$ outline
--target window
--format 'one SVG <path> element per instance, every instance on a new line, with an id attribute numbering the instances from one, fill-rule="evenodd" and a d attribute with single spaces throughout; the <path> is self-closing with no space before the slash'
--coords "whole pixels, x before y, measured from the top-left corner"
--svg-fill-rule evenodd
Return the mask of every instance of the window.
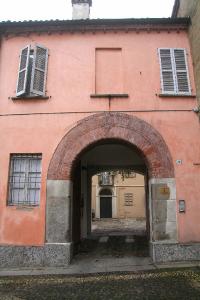
<path id="1" fill-rule="evenodd" d="M 20 154 L 15 155 L 11 155 L 10 165 L 9 182 L 9 190 L 8 205 L 23 205 L 38 206 L 40 201 L 41 174 L 41 155 L 37 154 L 30 155 L 28 154 Z"/>
<path id="2" fill-rule="evenodd" d="M 132 171 L 127 171 L 129 172 L 125 173 L 124 177 L 127 178 L 136 178 L 136 173 Z"/>
<path id="3" fill-rule="evenodd" d="M 108 186 L 113 185 L 113 176 L 109 173 L 111 172 L 104 172 L 100 174 L 99 177 L 99 185 L 104 186 Z"/>
<path id="4" fill-rule="evenodd" d="M 19 67 L 17 85 L 16 96 L 26 96 L 24 97 L 32 96 L 30 97 L 39 96 L 45 96 L 45 88 L 47 68 L 48 56 L 48 49 L 40 45 L 36 45 L 32 50 L 30 44 L 21 50 Z"/>
<path id="5" fill-rule="evenodd" d="M 124 196 L 124 205 L 127 206 L 133 206 L 133 193 L 125 193 Z"/>
<path id="6" fill-rule="evenodd" d="M 160 48 L 159 51 L 161 77 L 162 93 L 165 94 L 171 94 L 190 95 L 191 93 L 190 85 L 189 80 L 188 70 L 186 57 L 186 53 L 185 49 Z"/>

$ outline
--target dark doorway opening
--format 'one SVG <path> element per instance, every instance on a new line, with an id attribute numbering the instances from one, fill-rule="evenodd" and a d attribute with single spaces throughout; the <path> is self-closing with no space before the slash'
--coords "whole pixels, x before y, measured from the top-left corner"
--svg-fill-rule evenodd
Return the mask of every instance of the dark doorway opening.
<path id="1" fill-rule="evenodd" d="M 100 192 L 100 218 L 112 218 L 112 194 L 110 190 L 108 189 L 102 189 Z"/>

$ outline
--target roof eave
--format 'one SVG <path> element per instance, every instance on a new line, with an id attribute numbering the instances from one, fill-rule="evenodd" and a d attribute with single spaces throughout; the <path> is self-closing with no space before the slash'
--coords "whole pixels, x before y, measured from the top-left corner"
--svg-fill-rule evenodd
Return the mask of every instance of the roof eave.
<path id="1" fill-rule="evenodd" d="M 48 31 L 50 32 L 62 30 L 63 31 L 80 31 L 84 30 L 86 31 L 91 30 L 95 31 L 101 30 L 105 30 L 136 29 L 163 29 L 167 28 L 176 29 L 187 29 L 190 23 L 190 18 L 145 18 L 143 19 L 99 19 L 77 20 L 60 20 L 38 21 L 32 21 L 14 22 L 8 21 L 4 22 L 0 22 L 0 33 L 21 32 L 35 32 Z"/>

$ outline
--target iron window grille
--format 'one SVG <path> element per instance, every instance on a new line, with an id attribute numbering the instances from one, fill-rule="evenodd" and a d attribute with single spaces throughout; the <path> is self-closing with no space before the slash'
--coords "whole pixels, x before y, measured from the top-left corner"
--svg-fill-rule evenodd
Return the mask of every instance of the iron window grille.
<path id="1" fill-rule="evenodd" d="M 128 172 L 124 174 L 124 178 L 136 178 L 136 173 L 132 171 L 128 171 Z"/>
<path id="2" fill-rule="evenodd" d="M 10 160 L 9 183 L 8 205 L 16 205 L 39 206 L 40 200 L 41 178 L 41 161 L 42 157 L 41 154 L 12 154 Z"/>
<path id="3" fill-rule="evenodd" d="M 112 186 L 113 184 L 113 180 L 114 182 L 113 178 L 114 176 L 109 173 L 111 172 L 102 172 L 99 176 L 99 185 L 104 186 Z"/>

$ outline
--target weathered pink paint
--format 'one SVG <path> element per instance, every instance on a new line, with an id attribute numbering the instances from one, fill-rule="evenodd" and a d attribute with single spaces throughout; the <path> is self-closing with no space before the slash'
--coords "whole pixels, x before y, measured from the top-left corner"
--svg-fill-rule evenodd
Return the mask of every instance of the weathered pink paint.
<path id="1" fill-rule="evenodd" d="M 45 241 L 45 215 L 47 170 L 52 156 L 58 144 L 65 134 L 75 125 L 77 121 L 98 111 L 109 111 L 108 99 L 91 99 L 90 94 L 95 94 L 95 48 L 115 48 L 122 49 L 123 83 L 123 93 L 130 94 L 128 99 L 112 99 L 110 109 L 118 111 L 141 110 L 175 110 L 184 109 L 189 111 L 181 112 L 137 112 L 129 113 L 146 121 L 159 131 L 169 148 L 174 162 L 177 188 L 177 199 L 185 199 L 187 209 L 185 214 L 178 214 L 178 233 L 180 242 L 200 241 L 200 203 L 199 199 L 200 189 L 200 166 L 193 163 L 200 163 L 200 141 L 199 137 L 200 129 L 198 117 L 191 110 L 197 105 L 196 98 L 161 98 L 157 96 L 160 92 L 160 73 L 157 47 L 187 48 L 189 68 L 192 91 L 195 95 L 195 90 L 191 55 L 187 32 L 183 30 L 179 32 L 175 30 L 170 32 L 164 31 L 159 32 L 154 31 L 128 32 L 120 31 L 116 34 L 112 31 L 106 33 L 100 32 L 94 33 L 58 33 L 23 36 L 12 36 L 2 38 L 0 53 L 0 115 L 0 135 L 1 139 L 0 162 L 0 243 L 14 245 L 43 245 Z M 6 206 L 8 180 L 9 158 L 10 153 L 42 153 L 42 176 L 41 203 L 39 207 L 28 210 Z M 16 95 L 15 94 L 20 49 L 29 44 L 40 43 L 49 49 L 49 59 L 47 81 L 47 95 L 52 97 L 48 100 L 12 100 L 8 98 Z M 182 165 L 176 165 L 176 159 L 182 159 Z M 68 112 L 65 114 L 44 114 L 56 112 Z M 12 114 L 26 114 L 24 115 L 10 115 Z M 31 115 L 35 113 L 43 113 Z"/>

